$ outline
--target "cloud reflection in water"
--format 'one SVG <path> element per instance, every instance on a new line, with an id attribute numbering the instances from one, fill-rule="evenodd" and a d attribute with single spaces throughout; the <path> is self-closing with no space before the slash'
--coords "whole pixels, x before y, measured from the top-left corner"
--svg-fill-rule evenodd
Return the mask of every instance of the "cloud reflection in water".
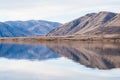
<path id="1" fill-rule="evenodd" d="M 77 63 L 72 62 L 72 61 L 65 58 L 51 59 L 53 60 L 39 61 L 41 62 L 37 61 L 21 60 L 10 60 L 2 58 L 1 60 L 0 58 L 0 80 L 67 80 L 65 79 L 74 80 L 78 80 L 80 79 L 89 80 L 93 79 L 91 80 L 119 80 L 120 76 L 119 77 L 120 71 L 120 69 L 104 70 L 100 70 L 96 69 L 88 68 L 82 65 L 80 65 Z"/>

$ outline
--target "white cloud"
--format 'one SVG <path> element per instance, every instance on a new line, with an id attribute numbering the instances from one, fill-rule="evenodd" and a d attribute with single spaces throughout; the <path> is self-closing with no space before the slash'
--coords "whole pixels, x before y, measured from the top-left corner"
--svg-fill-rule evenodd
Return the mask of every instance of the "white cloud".
<path id="1" fill-rule="evenodd" d="M 116 0 L 103 0 L 105 1 L 99 0 L 43 0 L 18 0 L 20 1 L 12 0 L 0 0 L 0 21 L 15 20 L 22 20 L 37 19 L 50 20 L 52 21 L 65 22 L 69 21 L 73 19 L 81 16 L 87 13 L 103 11 L 103 10 L 106 11 L 119 12 L 120 5 L 120 1 Z"/>

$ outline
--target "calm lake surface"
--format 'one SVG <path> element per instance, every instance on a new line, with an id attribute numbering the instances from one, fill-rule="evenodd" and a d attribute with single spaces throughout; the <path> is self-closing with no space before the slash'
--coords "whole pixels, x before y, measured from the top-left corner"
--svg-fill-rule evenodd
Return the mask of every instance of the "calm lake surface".
<path id="1" fill-rule="evenodd" d="M 54 43 L 34 44 L 28 44 L 8 43 L 0 43 L 0 80 L 120 80 L 120 44 L 118 43 L 103 43 L 99 42 L 93 43 L 82 43 L 77 42 L 73 43 Z"/>

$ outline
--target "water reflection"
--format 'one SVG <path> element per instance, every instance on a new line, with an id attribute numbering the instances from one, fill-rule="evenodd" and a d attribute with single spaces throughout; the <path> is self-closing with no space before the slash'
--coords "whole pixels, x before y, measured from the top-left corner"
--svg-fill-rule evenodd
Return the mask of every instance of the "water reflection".
<path id="1" fill-rule="evenodd" d="M 81 80 L 79 79 L 86 80 L 119 80 L 120 78 L 120 52 L 120 47 L 119 43 L 93 43 L 69 42 L 56 43 L 52 42 L 44 42 L 46 43 L 36 44 L 25 44 L 9 43 L 1 43 L 0 46 L 0 80 L 67 80 L 65 79 L 72 80 Z"/>
<path id="2" fill-rule="evenodd" d="M 37 61 L 21 60 L 16 60 L 0 59 L 0 80 L 67 80 L 65 79 L 72 80 L 81 80 L 79 79 L 86 80 L 119 80 L 120 78 L 120 69 L 106 70 L 102 70 L 87 68 L 81 65 L 79 65 L 67 59 L 63 58 L 57 58 L 59 59 L 46 60 L 41 62 Z"/>
<path id="3" fill-rule="evenodd" d="M 37 45 L 23 44 L 0 44 L 0 57 L 2 57 L 10 59 L 24 59 L 35 60 L 33 59 L 40 60 L 45 60 L 53 58 L 65 57 L 74 61 L 75 62 L 79 63 L 86 66 L 87 67 L 102 69 L 106 69 L 119 68 L 120 66 L 120 47 L 119 43 L 88 43 L 84 43 L 79 42 L 75 43 L 45 43 Z"/>
<path id="4" fill-rule="evenodd" d="M 52 45 L 48 45 L 49 47 L 50 48 L 55 52 L 63 56 L 73 60 L 74 61 L 79 63 L 88 67 L 95 68 L 104 69 L 119 68 L 120 68 L 120 44 L 118 43 L 77 43 L 73 44 L 74 43 L 70 44 L 65 44 L 61 45 L 57 44 Z"/>
<path id="5" fill-rule="evenodd" d="M 0 44 L 0 57 L 2 57 L 10 59 L 24 59 L 35 60 L 33 59 L 42 60 L 54 58 L 58 58 L 59 56 L 59 55 L 55 53 L 46 46 L 36 45 L 32 45 L 28 44 L 30 45 L 22 44 Z"/>

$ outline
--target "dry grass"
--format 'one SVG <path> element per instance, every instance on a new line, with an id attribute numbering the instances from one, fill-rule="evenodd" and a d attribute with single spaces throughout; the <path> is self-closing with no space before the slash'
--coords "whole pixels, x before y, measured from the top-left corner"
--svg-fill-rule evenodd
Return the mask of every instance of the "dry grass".
<path id="1" fill-rule="evenodd" d="M 69 36 L 47 36 L 33 37 L 10 37 L 0 38 L 0 42 L 9 41 L 20 42 L 18 41 L 27 42 L 36 42 L 41 41 L 39 42 L 50 41 L 48 42 L 53 41 L 58 41 L 56 42 L 63 41 L 88 41 L 86 42 L 93 41 L 97 41 L 112 42 L 120 42 L 120 35 L 91 35 L 93 36 L 89 35 L 77 35 L 73 36 L 71 35 Z"/>

